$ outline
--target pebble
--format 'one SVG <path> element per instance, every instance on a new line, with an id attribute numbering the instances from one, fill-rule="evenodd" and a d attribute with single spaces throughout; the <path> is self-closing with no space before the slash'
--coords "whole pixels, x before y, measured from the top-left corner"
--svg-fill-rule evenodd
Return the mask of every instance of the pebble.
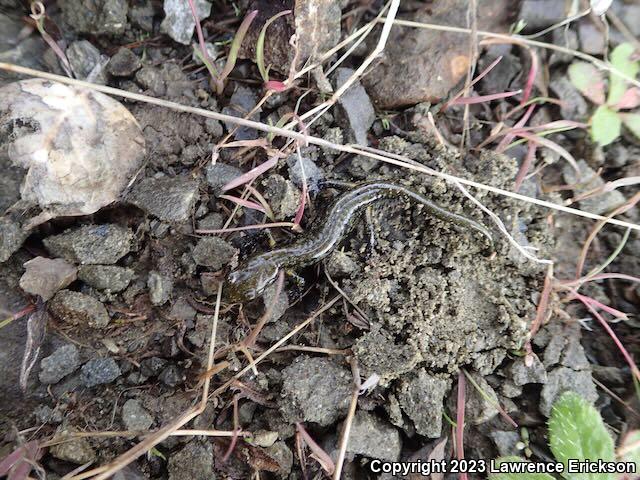
<path id="1" fill-rule="evenodd" d="M 168 480 L 215 480 L 213 469 L 214 460 L 212 444 L 209 442 L 201 442 L 193 440 L 180 450 L 170 456 L 167 468 L 169 473 Z"/>
<path id="2" fill-rule="evenodd" d="M 156 96 L 161 96 L 165 94 L 166 90 L 166 83 L 162 74 L 159 70 L 153 67 L 143 67 L 135 73 L 135 80 L 143 89 L 148 90 Z"/>
<path id="3" fill-rule="evenodd" d="M 216 163 L 211 163 L 207 166 L 206 173 L 206 179 L 214 194 L 216 197 L 222 193 L 222 187 L 229 182 L 243 174 L 243 172 L 236 167 L 223 163 L 218 162 Z"/>
<path id="4" fill-rule="evenodd" d="M 81 370 L 81 381 L 88 389 L 98 385 L 111 383 L 121 375 L 121 371 L 118 365 L 114 359 L 110 357 L 105 358 L 100 358 L 92 359 L 84 365 Z"/>
<path id="5" fill-rule="evenodd" d="M 176 41 L 185 45 L 189 45 L 196 25 L 189 3 L 181 0 L 164 0 L 163 9 L 164 7 L 165 17 L 160 26 L 161 31 L 167 34 Z M 205 0 L 194 0 L 197 15 L 199 20 L 203 20 L 210 15 L 212 4 Z"/>
<path id="6" fill-rule="evenodd" d="M 124 404 L 122 408 L 122 420 L 127 430 L 138 431 L 145 431 L 149 429 L 153 423 L 154 420 L 152 416 L 144 409 L 139 400 L 133 399 L 129 399 Z"/>
<path id="7" fill-rule="evenodd" d="M 149 274 L 147 284 L 149 291 L 150 299 L 152 304 L 158 306 L 166 303 L 169 299 L 173 290 L 173 283 L 172 279 L 155 271 L 150 271 Z"/>
<path id="8" fill-rule="evenodd" d="M 68 344 L 58 348 L 53 354 L 42 359 L 40 363 L 40 368 L 39 379 L 42 384 L 56 384 L 66 376 L 74 372 L 78 368 L 80 363 L 78 350 L 76 346 L 72 344 Z"/>
<path id="9" fill-rule="evenodd" d="M 52 446 L 49 451 L 54 458 L 80 465 L 93 463 L 96 458 L 96 453 L 86 438 L 75 438 L 71 440 L 62 442 Z M 60 436 L 64 437 L 64 434 L 69 432 L 61 432 Z"/>
<path id="10" fill-rule="evenodd" d="M 282 371 L 283 382 L 281 394 L 284 398 L 280 405 L 281 411 L 284 417 L 292 422 L 298 421 L 313 422 L 323 426 L 329 426 L 346 413 L 353 386 L 352 376 L 350 371 L 337 363 L 327 358 L 313 357 L 302 355 L 295 359 L 293 363 Z"/>
<path id="11" fill-rule="evenodd" d="M 238 250 L 226 241 L 218 237 L 207 237 L 199 239 L 193 250 L 192 256 L 197 265 L 208 267 L 214 270 L 219 270 L 230 263 L 237 258 Z"/>
<path id="12" fill-rule="evenodd" d="M 103 68 L 109 59 L 106 55 L 102 55 L 100 51 L 92 44 L 86 40 L 79 40 L 71 43 L 67 49 L 66 54 L 73 73 L 77 79 L 95 82 L 102 84 L 106 84 L 106 79 L 103 73 Z"/>
<path id="13" fill-rule="evenodd" d="M 450 383 L 448 379 L 429 374 L 425 369 L 421 367 L 413 377 L 402 379 L 398 388 L 397 394 L 400 405 L 405 414 L 412 420 L 418 433 L 429 438 L 437 438 L 442 434 L 443 400 L 450 387 Z"/>
<path id="14" fill-rule="evenodd" d="M 60 290 L 53 298 L 49 304 L 49 309 L 53 315 L 62 321 L 69 324 L 82 326 L 87 325 L 91 327 L 98 328 L 106 327 L 109 323 L 110 319 L 109 315 L 104 305 L 94 298 L 88 295 L 82 293 L 69 290 Z"/>
<path id="15" fill-rule="evenodd" d="M 114 264 L 131 250 L 133 238 L 133 234 L 130 229 L 112 224 L 105 224 L 101 225 L 87 225 L 67 230 L 63 233 L 45 238 L 44 245 L 52 255 L 63 258 L 71 262 L 83 264 Z"/>
<path id="16" fill-rule="evenodd" d="M 339 99 L 338 103 L 344 115 L 346 122 L 346 127 L 353 141 L 364 146 L 368 145 L 367 132 L 373 124 L 376 118 L 375 111 L 370 99 L 366 91 L 359 81 L 355 81 L 349 88 Z M 336 89 L 342 86 L 356 71 L 346 68 L 338 68 L 336 71 Z"/>
<path id="17" fill-rule="evenodd" d="M 129 48 L 120 48 L 116 54 L 111 58 L 106 67 L 107 71 L 112 75 L 118 77 L 131 77 L 136 71 L 140 69 L 142 65 L 140 60 Z"/>
<path id="18" fill-rule="evenodd" d="M 399 431 L 391 425 L 380 419 L 372 413 L 361 410 L 356 413 L 353 421 L 347 449 L 349 453 L 392 462 L 398 461 L 400 457 L 402 445 Z"/>
<path id="19" fill-rule="evenodd" d="M 131 269 L 118 266 L 108 265 L 84 265 L 79 268 L 78 274 L 78 278 L 87 284 L 97 289 L 113 293 L 121 292 L 127 288 L 131 281 L 135 276 L 135 272 Z"/>
<path id="20" fill-rule="evenodd" d="M 76 280 L 77 270 L 75 266 L 62 259 L 51 259 L 43 257 L 35 257 L 24 264 L 25 272 L 20 279 L 20 286 L 25 292 L 39 296 L 45 301 L 49 300 L 59 290 L 67 286 Z"/>
<path id="21" fill-rule="evenodd" d="M 239 85 L 234 91 L 229 101 L 229 105 L 223 108 L 222 113 L 236 117 L 243 118 L 258 104 L 258 97 L 255 90 Z M 234 140 L 250 140 L 258 138 L 258 131 L 248 127 L 239 127 L 234 136 Z M 259 121 L 260 108 L 248 119 Z M 231 131 L 235 126 L 233 123 L 225 122 L 227 130 Z"/>
<path id="22" fill-rule="evenodd" d="M 156 217 L 165 222 L 181 223 L 189 220 L 196 202 L 199 197 L 198 190 L 198 182 L 186 176 L 147 178 L 136 184 L 126 198 L 129 202 L 143 210 L 148 214 Z"/>

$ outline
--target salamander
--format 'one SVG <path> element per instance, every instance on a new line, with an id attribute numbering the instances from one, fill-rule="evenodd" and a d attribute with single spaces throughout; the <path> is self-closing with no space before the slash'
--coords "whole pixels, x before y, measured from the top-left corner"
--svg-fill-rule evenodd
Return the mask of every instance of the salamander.
<path id="1" fill-rule="evenodd" d="M 245 301 L 255 299 L 271 284 L 277 279 L 279 272 L 283 269 L 300 268 L 312 265 L 328 256 L 350 231 L 366 207 L 381 199 L 407 198 L 423 204 L 429 213 L 442 220 L 477 231 L 492 240 L 489 230 L 482 225 L 462 215 L 452 213 L 405 186 L 381 181 L 362 183 L 353 189 L 341 195 L 329 209 L 323 222 L 300 240 L 288 246 L 249 257 L 227 276 L 227 294 L 232 301 Z"/>

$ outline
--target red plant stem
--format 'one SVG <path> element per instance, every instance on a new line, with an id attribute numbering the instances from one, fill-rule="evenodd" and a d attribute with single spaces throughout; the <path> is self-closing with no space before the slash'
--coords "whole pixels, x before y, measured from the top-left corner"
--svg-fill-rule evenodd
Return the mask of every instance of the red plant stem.
<path id="1" fill-rule="evenodd" d="M 631 356 L 613 331 L 608 323 L 597 311 L 590 303 L 579 297 L 577 297 L 600 323 L 612 339 L 622 354 L 629 366 L 633 374 L 639 382 L 640 380 L 640 371 L 633 360 Z"/>
<path id="2" fill-rule="evenodd" d="M 487 102 L 495 100 L 500 99 L 511 97 L 517 95 L 522 92 L 519 89 L 518 91 L 498 93 L 474 97 L 462 97 L 455 100 L 450 103 L 452 105 L 468 105 Z"/>
<path id="3" fill-rule="evenodd" d="M 457 400 L 456 431 L 456 455 L 458 460 L 463 460 L 464 458 L 463 435 L 464 431 L 465 413 L 466 381 L 463 371 L 459 371 L 458 380 Z M 459 475 L 460 480 L 467 480 L 467 474 L 463 472 Z"/>
<path id="4" fill-rule="evenodd" d="M 195 23 L 196 30 L 201 52 L 205 60 L 211 64 L 212 64 L 205 45 L 205 41 L 199 18 L 197 12 L 194 0 L 188 0 L 188 1 Z"/>
<path id="5" fill-rule="evenodd" d="M 528 148 L 526 156 L 517 174 L 515 181 L 514 190 L 517 191 L 519 190 L 535 158 L 535 154 L 537 150 L 537 145 L 533 142 L 528 142 Z"/>
<path id="6" fill-rule="evenodd" d="M 521 105 L 523 105 L 528 101 L 531 94 L 535 79 L 537 75 L 538 69 L 538 59 L 537 55 L 534 50 L 530 50 L 531 62 L 531 68 L 530 68 L 526 84 L 524 90 Z"/>

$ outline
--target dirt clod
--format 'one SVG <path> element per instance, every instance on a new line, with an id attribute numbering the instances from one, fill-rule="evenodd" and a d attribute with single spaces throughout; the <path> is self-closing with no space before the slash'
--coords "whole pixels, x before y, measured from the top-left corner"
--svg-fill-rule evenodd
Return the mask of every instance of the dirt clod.
<path id="1" fill-rule="evenodd" d="M 282 390 L 283 402 L 280 407 L 283 414 L 290 422 L 301 421 L 313 422 L 323 426 L 330 425 L 346 412 L 349 402 L 350 395 L 353 389 L 351 372 L 330 359 L 309 357 L 302 354 L 292 364 L 283 370 L 283 383 Z"/>
<path id="2" fill-rule="evenodd" d="M 398 461 L 401 451 L 402 444 L 399 432 L 396 428 L 380 419 L 373 414 L 365 411 L 358 411 L 353 420 L 347 451 L 352 454 L 390 461 Z"/>
<path id="3" fill-rule="evenodd" d="M 442 428 L 443 400 L 452 383 L 445 377 L 430 374 L 422 368 L 401 381 L 397 390 L 398 400 L 403 411 L 413 422 L 418 433 L 430 438 L 436 438 L 440 436 Z"/>
<path id="4" fill-rule="evenodd" d="M 78 278 L 87 284 L 99 290 L 114 293 L 120 292 L 126 289 L 136 274 L 132 269 L 113 265 L 82 265 L 78 271 Z"/>
<path id="5" fill-rule="evenodd" d="M 213 270 L 218 270 L 231 263 L 235 260 L 237 261 L 238 250 L 224 240 L 218 237 L 208 237 L 200 239 L 194 248 L 193 253 L 193 258 L 197 265 L 209 267 Z"/>
<path id="6" fill-rule="evenodd" d="M 190 442 L 180 450 L 170 456 L 168 466 L 169 476 L 169 480 L 215 480 L 216 476 L 213 472 L 213 451 L 211 443 L 194 440 Z"/>

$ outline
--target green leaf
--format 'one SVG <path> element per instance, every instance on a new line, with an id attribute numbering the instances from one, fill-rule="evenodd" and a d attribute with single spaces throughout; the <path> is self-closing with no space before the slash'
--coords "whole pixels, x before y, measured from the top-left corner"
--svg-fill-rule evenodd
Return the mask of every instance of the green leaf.
<path id="1" fill-rule="evenodd" d="M 587 98 L 597 105 L 602 105 L 605 100 L 605 85 L 601 73 L 596 67 L 589 63 L 585 62 L 573 62 L 568 69 L 568 76 L 573 85 Z"/>
<path id="2" fill-rule="evenodd" d="M 564 477 L 571 480 L 613 480 L 614 476 L 610 474 L 566 473 L 569 458 L 570 459 L 582 461 L 591 460 L 615 461 L 614 444 L 598 411 L 588 402 L 575 392 L 565 392 L 554 404 L 549 421 L 549 442 L 550 448 L 556 459 L 565 465 Z"/>
<path id="3" fill-rule="evenodd" d="M 640 114 L 633 114 L 630 113 L 626 114 L 620 114 L 620 117 L 625 126 L 638 138 L 640 139 Z"/>
<path id="4" fill-rule="evenodd" d="M 640 62 L 631 60 L 630 58 L 634 51 L 634 46 L 628 43 L 622 43 L 613 50 L 610 57 L 610 61 L 613 67 L 630 78 L 635 78 L 640 68 Z M 620 100 L 626 91 L 628 82 L 612 71 L 610 75 L 609 94 L 607 102 L 610 105 L 616 105 Z"/>
<path id="5" fill-rule="evenodd" d="M 489 475 L 489 480 L 554 480 L 554 477 L 546 473 L 494 473 Z M 495 466 L 497 467 L 506 462 L 510 463 L 519 462 L 526 462 L 525 459 L 515 456 L 508 456 L 506 457 L 500 457 L 495 460 Z"/>
<path id="6" fill-rule="evenodd" d="M 264 57 L 264 46 L 267 28 L 277 19 L 282 16 L 292 13 L 292 10 L 285 10 L 273 16 L 267 20 L 262 28 L 257 41 L 256 46 L 256 63 L 264 83 L 268 83 L 269 79 L 268 67 L 265 66 Z"/>
<path id="7" fill-rule="evenodd" d="M 597 142 L 602 146 L 606 146 L 614 141 L 620 136 L 621 130 L 621 120 L 618 114 L 605 105 L 602 105 L 596 109 L 591 119 L 591 133 L 593 141 Z"/>

